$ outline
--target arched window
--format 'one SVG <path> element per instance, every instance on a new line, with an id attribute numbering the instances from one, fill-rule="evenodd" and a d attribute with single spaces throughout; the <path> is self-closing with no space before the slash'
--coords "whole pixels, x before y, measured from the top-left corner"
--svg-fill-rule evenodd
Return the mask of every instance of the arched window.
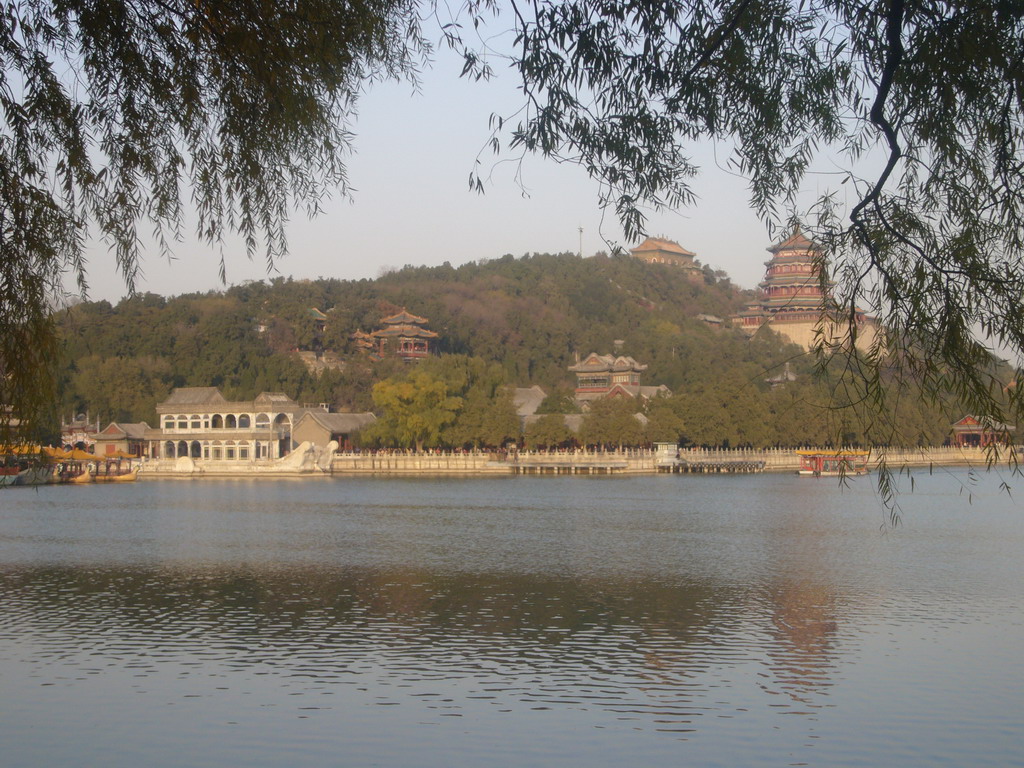
<path id="1" fill-rule="evenodd" d="M 175 416 L 163 416 L 163 429 L 173 429 L 175 426 Z"/>
<path id="2" fill-rule="evenodd" d="M 256 416 L 255 421 L 255 425 L 256 429 L 268 429 L 270 425 L 270 419 L 267 413 L 261 413 Z"/>
<path id="3" fill-rule="evenodd" d="M 171 441 L 167 441 L 164 445 L 164 458 L 176 458 L 175 448 L 175 444 Z"/>
<path id="4" fill-rule="evenodd" d="M 211 423 L 211 428 L 216 429 L 220 429 L 224 427 L 223 418 L 219 413 L 213 416 Z"/>
<path id="5" fill-rule="evenodd" d="M 230 414 L 225 417 L 225 428 L 230 429 L 236 428 L 237 423 L 235 414 Z"/>
<path id="6" fill-rule="evenodd" d="M 183 430 L 188 428 L 187 416 L 183 415 L 177 415 L 177 425 L 178 429 L 182 429 Z"/>
<path id="7" fill-rule="evenodd" d="M 242 429 L 246 429 L 250 428 L 250 424 L 251 422 L 249 414 L 241 414 L 238 418 L 238 428 Z"/>
<path id="8" fill-rule="evenodd" d="M 197 430 L 202 428 L 201 418 L 199 415 L 193 414 L 191 417 L 191 429 Z"/>
<path id="9" fill-rule="evenodd" d="M 177 445 L 177 457 L 183 457 L 188 456 L 188 443 L 184 441 L 180 441 Z"/>
<path id="10" fill-rule="evenodd" d="M 199 441 L 193 441 L 190 446 L 190 452 L 189 454 L 191 458 L 196 459 L 202 458 L 202 447 Z"/>

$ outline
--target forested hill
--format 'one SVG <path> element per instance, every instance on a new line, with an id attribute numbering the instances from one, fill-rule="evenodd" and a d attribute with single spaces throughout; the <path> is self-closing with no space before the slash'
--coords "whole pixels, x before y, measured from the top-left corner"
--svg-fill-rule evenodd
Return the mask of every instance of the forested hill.
<path id="1" fill-rule="evenodd" d="M 369 407 L 369 385 L 395 371 L 387 362 L 374 364 L 353 352 L 350 334 L 380 328 L 380 319 L 402 308 L 428 319 L 442 353 L 463 354 L 500 362 L 511 385 L 569 385 L 574 354 L 610 353 L 617 339 L 623 352 L 650 366 L 644 383 L 666 383 L 673 391 L 723 376 L 751 377 L 780 363 L 791 351 L 771 339 L 753 344 L 729 327 L 713 328 L 696 318 L 704 313 L 726 319 L 743 305 L 742 295 L 725 277 L 706 268 L 703 282 L 694 283 L 675 267 L 641 262 L 629 256 L 536 255 L 455 266 L 406 267 L 369 281 L 275 279 L 230 288 L 224 291 L 165 298 L 147 293 L 112 306 L 105 301 L 81 303 L 60 316 L 65 344 L 62 409 L 65 414 L 87 410 L 113 419 L 152 420 L 154 404 L 176 386 L 219 386 L 228 398 L 250 398 L 262 390 L 283 391 L 301 401 L 331 402 L 339 407 Z M 345 362 L 343 370 L 311 375 L 293 350 L 317 349 L 321 346 Z M 319 308 L 329 316 L 324 332 L 317 335 L 310 309 Z"/>
<path id="2" fill-rule="evenodd" d="M 303 403 L 328 403 L 337 410 L 372 410 L 371 390 L 376 381 L 407 375 L 412 368 L 395 359 L 376 360 L 354 348 L 351 333 L 379 329 L 381 319 L 402 309 L 426 318 L 439 337 L 431 375 L 465 369 L 467 359 L 478 358 L 475 370 L 486 364 L 488 381 L 515 386 L 541 385 L 551 394 L 569 394 L 575 378 L 566 368 L 590 352 L 626 354 L 647 365 L 643 384 L 666 384 L 675 395 L 661 405 L 673 427 L 660 431 L 697 444 L 805 444 L 834 439 L 839 418 L 845 439 L 903 443 L 942 442 L 950 422 L 937 405 L 904 398 L 897 418 L 900 434 L 861 435 L 834 406 L 857 397 L 854 386 L 813 378 L 809 357 L 768 331 L 750 338 L 732 327 L 728 317 L 742 307 L 746 298 L 724 275 L 707 269 L 696 283 L 674 266 L 647 263 L 625 256 L 580 257 L 544 254 L 452 266 L 403 268 L 369 281 L 275 279 L 230 288 L 224 291 L 165 298 L 149 293 L 119 303 L 85 302 L 60 315 L 64 345 L 60 415 L 86 412 L 98 419 L 155 422 L 155 407 L 175 386 L 218 386 L 228 399 L 250 399 L 262 391 L 282 391 Z M 774 390 L 766 379 L 781 374 L 787 361 L 793 380 Z M 313 371 L 306 365 L 318 355 L 331 364 Z M 327 316 L 320 331 L 313 308 Z M 704 315 L 723 319 L 721 324 L 709 323 Z"/>

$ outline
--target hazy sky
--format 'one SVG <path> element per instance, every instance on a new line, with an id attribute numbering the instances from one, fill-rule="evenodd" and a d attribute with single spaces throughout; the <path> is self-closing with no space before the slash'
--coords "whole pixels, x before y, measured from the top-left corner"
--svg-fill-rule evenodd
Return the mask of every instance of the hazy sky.
<path id="1" fill-rule="evenodd" d="M 269 276 L 353 279 L 377 277 L 383 269 L 412 265 L 462 264 L 471 261 L 537 252 L 580 251 L 580 226 L 585 257 L 609 248 L 607 241 L 628 247 L 613 212 L 603 215 L 597 201 L 598 189 L 579 168 L 532 157 L 524 167 L 525 194 L 516 183 L 513 163 L 495 165 L 485 195 L 469 191 L 468 178 L 479 155 L 487 170 L 494 165 L 493 155 L 481 151 L 489 138 L 488 119 L 492 113 L 510 114 L 519 104 L 511 76 L 482 84 L 459 79 L 460 63 L 443 55 L 425 75 L 419 93 L 404 83 L 378 84 L 361 101 L 354 155 L 349 162 L 349 178 L 354 190 L 352 201 L 335 197 L 315 221 L 296 211 L 289 225 L 290 253 Z M 714 149 L 704 146 L 693 153 L 704 173 L 693 183 L 700 199 L 695 207 L 651 216 L 649 234 L 666 237 L 697 253 L 699 261 L 726 271 L 740 287 L 754 287 L 762 277 L 770 238 L 749 206 L 745 181 L 717 168 Z M 224 288 L 218 277 L 218 252 L 192 237 L 176 245 L 170 262 L 154 251 L 145 255 L 138 290 L 169 295 Z M 100 244 L 89 249 L 89 298 L 116 301 L 127 292 L 110 256 Z M 248 261 L 241 244 L 231 244 L 226 251 L 227 285 L 269 277 L 265 263 Z M 718 148 L 723 166 L 729 148 Z"/>

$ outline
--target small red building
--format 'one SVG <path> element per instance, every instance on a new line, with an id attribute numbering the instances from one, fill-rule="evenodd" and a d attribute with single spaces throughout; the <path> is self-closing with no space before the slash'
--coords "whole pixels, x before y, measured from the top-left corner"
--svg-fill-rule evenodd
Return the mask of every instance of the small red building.
<path id="1" fill-rule="evenodd" d="M 993 420 L 989 417 L 980 417 L 967 415 L 952 425 L 953 443 L 958 446 L 983 447 L 998 443 L 1010 443 L 1012 434 L 1016 427 Z"/>
<path id="2" fill-rule="evenodd" d="M 121 422 L 112 422 L 103 430 L 95 435 L 95 443 L 93 452 L 99 455 L 111 455 L 119 452 L 139 457 L 146 455 L 147 442 L 146 437 L 146 432 L 151 429 L 146 422 L 131 423 Z"/>

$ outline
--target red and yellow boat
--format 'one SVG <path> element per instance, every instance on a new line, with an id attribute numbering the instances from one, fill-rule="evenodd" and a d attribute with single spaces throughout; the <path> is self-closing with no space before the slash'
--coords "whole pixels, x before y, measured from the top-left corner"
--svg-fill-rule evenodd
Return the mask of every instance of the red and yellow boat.
<path id="1" fill-rule="evenodd" d="M 802 476 L 826 477 L 831 476 L 850 476 L 867 474 L 868 470 L 867 464 L 870 452 L 865 450 L 796 450 L 801 462 L 798 474 Z"/>

